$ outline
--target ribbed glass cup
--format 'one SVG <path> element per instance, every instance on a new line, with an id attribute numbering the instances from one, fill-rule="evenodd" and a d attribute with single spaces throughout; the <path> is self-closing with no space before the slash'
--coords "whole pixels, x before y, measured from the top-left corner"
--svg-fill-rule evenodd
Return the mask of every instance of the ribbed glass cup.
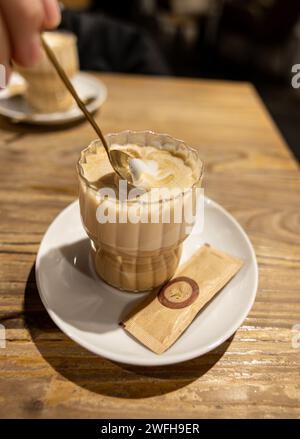
<path id="1" fill-rule="evenodd" d="M 66 111 L 73 105 L 73 98 L 60 78 L 44 52 L 42 52 L 41 60 L 34 66 L 30 68 L 26 68 L 16 65 L 15 69 L 23 76 L 26 81 L 27 86 L 26 91 L 26 98 L 29 104 L 33 107 L 35 111 L 43 113 Z M 69 32 L 59 32 L 45 32 L 44 36 L 46 40 L 51 47 L 57 59 L 67 74 L 69 78 L 73 78 L 78 70 L 79 63 L 77 49 L 77 39 L 75 35 Z"/>
<path id="2" fill-rule="evenodd" d="M 180 190 L 175 197 L 143 201 L 137 198 L 120 204 L 119 200 L 111 199 L 104 200 L 98 189 L 85 178 L 82 166 L 86 161 L 86 156 L 95 153 L 101 144 L 98 140 L 91 143 L 81 154 L 77 167 L 79 182 L 79 196 L 81 217 L 85 229 L 91 241 L 91 248 L 95 269 L 99 276 L 107 283 L 122 290 L 137 292 L 147 291 L 162 285 L 172 277 L 178 265 L 181 254 L 182 244 L 191 231 L 193 224 L 182 215 L 182 221 L 176 222 L 174 213 L 189 207 L 195 208 L 196 199 L 195 192 L 201 185 L 203 170 L 203 165 L 196 150 L 190 147 L 183 142 L 165 134 L 160 134 L 149 131 L 136 132 L 131 130 L 118 133 L 106 135 L 108 145 L 117 144 L 121 145 L 134 144 L 141 146 L 152 146 L 159 149 L 167 149 L 185 157 L 186 162 L 196 169 L 197 180 L 193 186 L 184 190 Z M 109 207 L 116 210 L 116 222 L 100 223 L 97 218 L 97 209 L 103 202 L 108 203 Z M 147 223 L 142 220 L 121 222 L 121 211 L 129 216 L 135 209 L 146 209 L 148 217 Z M 170 220 L 166 222 L 168 208 Z"/>

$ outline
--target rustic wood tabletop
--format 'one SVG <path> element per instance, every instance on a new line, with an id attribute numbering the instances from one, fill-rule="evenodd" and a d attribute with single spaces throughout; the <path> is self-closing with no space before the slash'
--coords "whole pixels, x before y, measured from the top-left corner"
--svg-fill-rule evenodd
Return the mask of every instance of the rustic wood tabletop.
<path id="1" fill-rule="evenodd" d="M 98 75 L 108 86 L 108 100 L 96 117 L 106 133 L 126 129 L 151 129 L 181 138 L 199 149 L 206 166 L 204 187 L 206 194 L 228 209 L 244 227 L 254 245 L 260 268 L 259 289 L 254 307 L 242 326 L 231 339 L 210 353 L 182 364 L 150 368 L 121 365 L 93 355 L 73 342 L 52 323 L 40 300 L 35 282 L 34 265 L 39 244 L 49 224 L 60 211 L 77 197 L 75 163 L 81 150 L 95 137 L 87 122 L 59 129 L 21 126 L 0 119 L 0 197 L 1 209 L 0 232 L 0 322 L 6 330 L 6 348 L 0 349 L 0 418 L 79 417 L 87 418 L 150 417 L 158 418 L 169 417 L 209 418 L 220 417 L 300 417 L 300 338 L 295 325 L 300 323 L 300 173 L 296 162 L 252 86 L 246 83 L 239 83 L 113 75 Z"/>

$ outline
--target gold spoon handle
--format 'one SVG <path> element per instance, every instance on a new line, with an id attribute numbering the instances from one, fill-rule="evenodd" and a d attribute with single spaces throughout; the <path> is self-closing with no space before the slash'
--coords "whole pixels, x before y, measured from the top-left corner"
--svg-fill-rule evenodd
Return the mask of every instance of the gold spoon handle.
<path id="1" fill-rule="evenodd" d="M 101 141 L 108 155 L 109 160 L 111 161 L 109 149 L 108 145 L 102 132 L 100 128 L 96 122 L 93 116 L 80 98 L 75 89 L 64 70 L 58 61 L 55 55 L 50 47 L 46 41 L 43 35 L 41 35 L 41 39 L 42 45 L 49 59 L 67 88 L 75 100 L 78 106 L 84 114 L 89 123 L 91 124 Z"/>

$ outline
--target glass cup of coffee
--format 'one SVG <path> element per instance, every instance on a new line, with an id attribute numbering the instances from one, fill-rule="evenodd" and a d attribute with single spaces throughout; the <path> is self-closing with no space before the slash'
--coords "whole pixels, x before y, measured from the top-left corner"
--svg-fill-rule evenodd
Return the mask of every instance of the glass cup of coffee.
<path id="1" fill-rule="evenodd" d="M 33 109 L 38 112 L 43 113 L 60 112 L 68 110 L 73 104 L 73 98 L 58 75 L 55 69 L 43 51 L 41 59 L 36 65 L 30 68 L 25 68 L 15 65 L 15 69 L 23 76 L 26 82 L 26 87 L 25 96 L 28 102 Z M 67 32 L 44 32 L 44 38 L 53 51 L 56 57 L 70 79 L 77 73 L 79 66 L 77 47 L 77 40 L 74 34 Z"/>
<path id="2" fill-rule="evenodd" d="M 106 136 L 109 147 L 126 150 L 132 159 L 131 171 L 133 175 L 134 185 L 129 185 L 126 180 L 121 180 L 113 170 L 100 141 L 96 140 L 83 150 L 77 165 L 79 184 L 79 197 L 81 218 L 87 234 L 91 241 L 92 258 L 96 272 L 105 282 L 119 289 L 134 292 L 148 291 L 162 285 L 172 277 L 179 263 L 183 242 L 191 232 L 195 219 L 198 190 L 201 186 L 203 171 L 203 164 L 197 151 L 183 142 L 165 134 L 160 134 L 149 131 L 124 131 Z"/>

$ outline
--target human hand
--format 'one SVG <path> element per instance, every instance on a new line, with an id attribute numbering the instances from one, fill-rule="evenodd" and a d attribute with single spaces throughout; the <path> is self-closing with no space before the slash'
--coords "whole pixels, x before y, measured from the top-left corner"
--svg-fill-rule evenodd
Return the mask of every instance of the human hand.
<path id="1" fill-rule="evenodd" d="M 13 60 L 18 64 L 24 67 L 30 67 L 38 61 L 41 55 L 40 34 L 42 30 L 50 29 L 56 27 L 60 21 L 60 11 L 57 0 L 0 0 L 0 64 L 5 65 L 7 76 L 9 76 L 10 67 L 10 61 Z"/>

